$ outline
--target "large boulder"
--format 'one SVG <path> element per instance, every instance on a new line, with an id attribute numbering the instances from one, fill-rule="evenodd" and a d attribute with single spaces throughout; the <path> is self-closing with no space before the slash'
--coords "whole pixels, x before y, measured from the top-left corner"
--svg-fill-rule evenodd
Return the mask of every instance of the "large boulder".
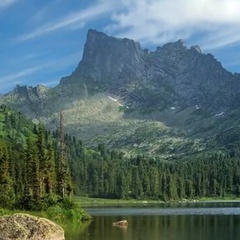
<path id="1" fill-rule="evenodd" d="M 31 240 L 64 240 L 64 230 L 59 226 L 55 223 L 47 219 L 34 216 L 27 214 L 18 213 L 10 216 L 4 216 L 0 217 L 0 240 L 22 240 L 26 239 Z"/>

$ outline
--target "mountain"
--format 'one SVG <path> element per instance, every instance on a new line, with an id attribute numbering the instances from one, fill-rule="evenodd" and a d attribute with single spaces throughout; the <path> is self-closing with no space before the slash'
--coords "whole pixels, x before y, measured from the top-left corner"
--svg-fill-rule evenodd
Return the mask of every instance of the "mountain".
<path id="1" fill-rule="evenodd" d="M 187 48 L 182 40 L 166 44 L 151 51 L 141 48 L 140 44 L 132 40 L 116 38 L 94 30 L 89 30 L 87 36 L 82 59 L 74 72 L 69 76 L 62 78 L 59 85 L 52 89 L 42 86 L 31 87 L 25 86 L 18 86 L 12 91 L 0 97 L 0 103 L 4 103 L 34 119 L 42 120 L 50 129 L 55 129 L 59 111 L 63 111 L 66 131 L 70 134 L 80 138 L 87 144 L 91 146 L 103 141 L 113 148 L 124 149 L 130 153 L 146 153 L 160 155 L 165 158 L 172 158 L 195 153 L 209 149 L 232 149 L 232 145 L 236 147 L 238 142 L 240 107 L 239 95 L 240 85 L 240 74 L 233 74 L 225 70 L 212 54 L 203 54 L 199 46 L 194 46 Z M 232 143 L 231 148 L 228 143 Z"/>

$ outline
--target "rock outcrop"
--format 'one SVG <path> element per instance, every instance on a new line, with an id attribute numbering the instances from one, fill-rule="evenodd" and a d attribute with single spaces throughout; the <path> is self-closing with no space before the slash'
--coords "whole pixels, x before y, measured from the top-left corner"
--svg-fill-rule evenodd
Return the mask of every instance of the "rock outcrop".
<path id="1" fill-rule="evenodd" d="M 237 98 L 240 90 L 240 75 L 231 73 L 225 70 L 220 63 L 210 54 L 203 54 L 199 46 L 194 46 L 187 48 L 182 40 L 166 44 L 153 51 L 142 49 L 139 43 L 132 40 L 124 38 L 122 39 L 109 36 L 101 32 L 94 30 L 89 30 L 83 53 L 83 57 L 75 71 L 69 76 L 63 78 L 58 86 L 50 90 L 41 86 L 33 87 L 21 87 L 17 86 L 16 89 L 0 98 L 0 102 L 4 101 L 8 104 L 32 117 L 35 115 L 37 117 L 46 116 L 54 112 L 71 107 L 72 102 L 82 100 L 96 93 L 102 93 L 118 96 L 129 106 L 134 108 L 149 109 L 149 107 L 160 110 L 168 108 L 174 105 L 181 109 L 197 105 L 203 109 L 213 112 L 220 112 L 230 108 Z"/>
<path id="2" fill-rule="evenodd" d="M 31 240 L 64 240 L 64 232 L 62 228 L 53 222 L 47 219 L 37 217 L 26 214 L 16 214 L 9 216 L 4 216 L 0 217 L 0 240 L 22 240 L 26 239 Z"/>
<path id="3" fill-rule="evenodd" d="M 68 78 L 64 78 L 64 83 L 66 84 L 74 79 L 79 82 L 80 87 L 83 77 L 89 80 L 102 91 L 117 95 L 124 99 L 127 104 L 136 107 L 147 108 L 151 107 L 160 109 L 168 107 L 174 104 L 179 106 L 180 108 L 189 107 L 197 105 L 205 109 L 218 112 L 224 110 L 232 105 L 232 100 L 237 97 L 240 89 L 240 78 L 237 79 L 235 75 L 225 70 L 219 62 L 210 54 L 203 54 L 199 46 L 194 46 L 187 48 L 182 40 L 165 44 L 161 47 L 157 47 L 155 51 L 151 51 L 142 49 L 139 43 L 129 39 L 123 39 L 115 38 L 94 30 L 89 30 L 84 50 L 83 57 L 74 73 Z"/>
<path id="4" fill-rule="evenodd" d="M 208 136 L 214 133 L 208 131 L 219 125 L 219 118 L 230 114 L 240 108 L 240 74 L 228 72 L 211 54 L 203 54 L 199 46 L 186 47 L 182 39 L 157 47 L 155 51 L 144 49 L 135 40 L 116 38 L 94 30 L 89 30 L 87 36 L 82 59 L 74 72 L 69 76 L 62 78 L 59 85 L 53 88 L 18 86 L 12 91 L 7 94 L 0 96 L 0 104 L 5 104 L 33 119 L 36 118 L 46 124 L 49 129 L 56 129 L 58 120 L 58 113 L 63 110 L 65 128 L 67 133 L 83 140 L 88 146 L 94 146 L 102 141 L 111 147 L 121 149 L 132 149 L 136 146 L 141 146 L 145 149 L 152 148 L 151 153 L 160 151 L 156 146 L 165 145 L 158 143 L 158 139 L 162 139 L 162 134 L 168 133 L 171 140 L 174 133 L 184 132 L 183 136 L 195 137 L 194 134 L 200 134 L 196 137 Z M 160 135 L 148 134 L 141 130 L 140 123 L 144 124 L 143 129 L 152 129 L 151 121 L 156 121 L 156 126 L 162 122 L 167 126 L 173 128 L 162 132 L 161 128 L 155 131 Z M 238 126 L 238 117 L 234 123 Z M 153 136 L 157 137 L 153 144 Z M 140 139 L 135 138 L 140 135 Z"/>
<path id="5" fill-rule="evenodd" d="M 88 33 L 86 43 L 84 49 L 83 57 L 81 61 L 74 74 L 81 76 L 85 76 L 93 78 L 95 81 L 99 81 L 103 82 L 104 78 L 106 82 L 111 80 L 111 84 L 116 84 L 116 81 L 118 81 L 119 75 L 122 72 L 127 68 L 131 70 L 135 75 L 140 75 L 142 57 L 144 53 L 140 46 L 140 44 L 130 39 L 122 39 L 108 36 L 104 33 L 98 32 L 95 30 L 89 30 Z"/>

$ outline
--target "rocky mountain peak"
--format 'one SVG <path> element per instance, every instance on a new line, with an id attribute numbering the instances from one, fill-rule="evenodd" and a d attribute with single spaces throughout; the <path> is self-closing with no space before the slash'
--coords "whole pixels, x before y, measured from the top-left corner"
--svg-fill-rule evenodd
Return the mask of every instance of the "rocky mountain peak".
<path id="1" fill-rule="evenodd" d="M 142 49 L 139 43 L 127 38 L 116 38 L 94 30 L 89 30 L 87 36 L 82 60 L 76 70 L 70 77 L 64 78 L 64 83 L 70 86 L 73 82 L 82 89 L 88 89 L 94 87 L 101 91 L 118 95 L 134 106 L 148 107 L 148 106 L 164 108 L 170 106 L 174 103 L 183 106 L 193 106 L 198 105 L 213 110 L 220 108 L 219 106 L 223 106 L 230 105 L 230 96 L 235 96 L 240 88 L 239 84 L 235 80 L 236 78 L 222 67 L 221 63 L 216 60 L 212 54 L 203 54 L 199 46 L 197 45 L 188 48 L 181 39 L 174 42 L 167 43 L 160 47 L 157 47 L 155 53 L 146 49 Z M 84 78 L 88 79 L 87 83 Z"/>
<path id="2" fill-rule="evenodd" d="M 94 30 L 88 30 L 87 38 L 84 49 L 83 57 L 78 67 L 75 72 L 75 74 L 79 74 L 82 76 L 86 76 L 94 78 L 96 80 L 100 80 L 107 75 L 111 75 L 111 78 L 113 78 L 127 66 L 131 68 L 135 67 L 139 62 L 143 53 L 139 43 L 132 40 L 126 38 L 122 39 L 109 36 L 101 32 Z"/>
<path id="3" fill-rule="evenodd" d="M 33 96 L 41 98 L 44 98 L 47 93 L 50 89 L 47 87 L 43 85 L 38 85 L 34 87 L 30 86 L 22 85 L 24 86 L 19 85 L 15 85 L 17 86 L 10 92 L 10 94 L 15 95 L 23 96 L 24 97 L 28 96 Z"/>
<path id="4" fill-rule="evenodd" d="M 182 40 L 165 44 L 154 51 L 142 49 L 139 43 L 127 38 L 116 38 L 94 30 L 89 30 L 87 36 L 83 57 L 75 71 L 69 76 L 63 78 L 59 85 L 52 89 L 41 86 L 32 87 L 24 86 L 18 86 L 11 92 L 0 97 L 0 103 L 5 103 L 30 117 L 40 119 L 52 128 L 56 127 L 58 112 L 63 110 L 66 114 L 66 128 L 68 132 L 84 139 L 88 139 L 89 143 L 95 138 L 99 140 L 99 136 L 106 134 L 105 139 L 115 146 L 121 146 L 127 144 L 133 146 L 137 143 L 136 136 L 138 124 L 143 120 L 144 124 L 144 129 L 152 129 L 150 122 L 155 120 L 157 125 L 161 120 L 168 126 L 180 126 L 186 128 L 188 133 L 189 127 L 193 126 L 194 121 L 204 121 L 208 117 L 212 121 L 227 117 L 232 112 L 240 107 L 239 95 L 240 87 L 240 74 L 233 74 L 225 70 L 219 61 L 215 59 L 213 55 L 202 53 L 199 46 L 194 46 L 187 48 Z M 122 136 L 126 135 L 126 140 L 122 141 Z M 149 146 L 154 146 L 151 139 Z M 149 130 L 141 132 L 147 133 Z M 202 127 L 200 122 L 198 126 Z"/>
<path id="5" fill-rule="evenodd" d="M 191 49 L 196 51 L 201 54 L 202 53 L 201 48 L 197 45 L 193 45 L 195 46 L 191 46 Z"/>
<path id="6" fill-rule="evenodd" d="M 184 41 L 181 39 L 179 39 L 179 40 L 175 42 L 171 42 L 163 45 L 162 47 L 157 47 L 157 48 L 156 52 L 161 52 L 159 53 L 163 52 L 176 51 L 184 51 L 188 48 L 184 45 Z"/>

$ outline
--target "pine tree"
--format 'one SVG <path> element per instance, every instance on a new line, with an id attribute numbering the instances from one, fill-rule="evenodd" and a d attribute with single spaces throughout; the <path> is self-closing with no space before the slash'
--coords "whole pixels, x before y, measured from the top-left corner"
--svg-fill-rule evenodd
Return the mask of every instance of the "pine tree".
<path id="1" fill-rule="evenodd" d="M 72 183 L 70 174 L 69 169 L 67 164 L 66 153 L 66 146 L 64 140 L 63 118 L 63 113 L 61 112 L 60 111 L 59 118 L 60 116 L 58 134 L 59 134 L 58 139 L 59 146 L 58 159 L 57 186 L 58 190 L 58 194 L 63 198 L 66 196 L 70 196 L 72 192 L 73 188 L 73 184 Z"/>
<path id="2" fill-rule="evenodd" d="M 45 184 L 45 193 L 47 194 L 51 194 L 56 192 L 56 178 L 55 165 L 55 161 L 54 152 L 52 144 L 49 144 L 47 148 L 46 165 L 47 172 L 46 172 L 44 184 Z"/>
<path id="3" fill-rule="evenodd" d="M 9 162 L 9 157 L 8 150 L 6 144 L 2 141 L 0 139 L 0 205 L 3 207 L 11 207 L 14 202 L 14 194 L 13 181 L 10 175 Z"/>
<path id="4" fill-rule="evenodd" d="M 36 146 L 33 138 L 29 137 L 27 140 L 26 159 L 26 193 L 24 194 L 32 196 L 33 198 L 37 200 L 40 199 L 40 182 L 41 184 L 40 178 L 39 167 L 39 163 Z"/>
<path id="5" fill-rule="evenodd" d="M 39 170 L 40 188 L 40 194 L 41 198 L 45 193 L 46 187 L 46 180 L 48 172 L 47 164 L 47 160 L 45 144 L 45 139 L 44 128 L 42 124 L 40 123 L 37 129 L 37 133 L 36 131 L 37 137 L 37 144 L 36 142 L 37 147 L 37 151 L 39 166 Z"/>

